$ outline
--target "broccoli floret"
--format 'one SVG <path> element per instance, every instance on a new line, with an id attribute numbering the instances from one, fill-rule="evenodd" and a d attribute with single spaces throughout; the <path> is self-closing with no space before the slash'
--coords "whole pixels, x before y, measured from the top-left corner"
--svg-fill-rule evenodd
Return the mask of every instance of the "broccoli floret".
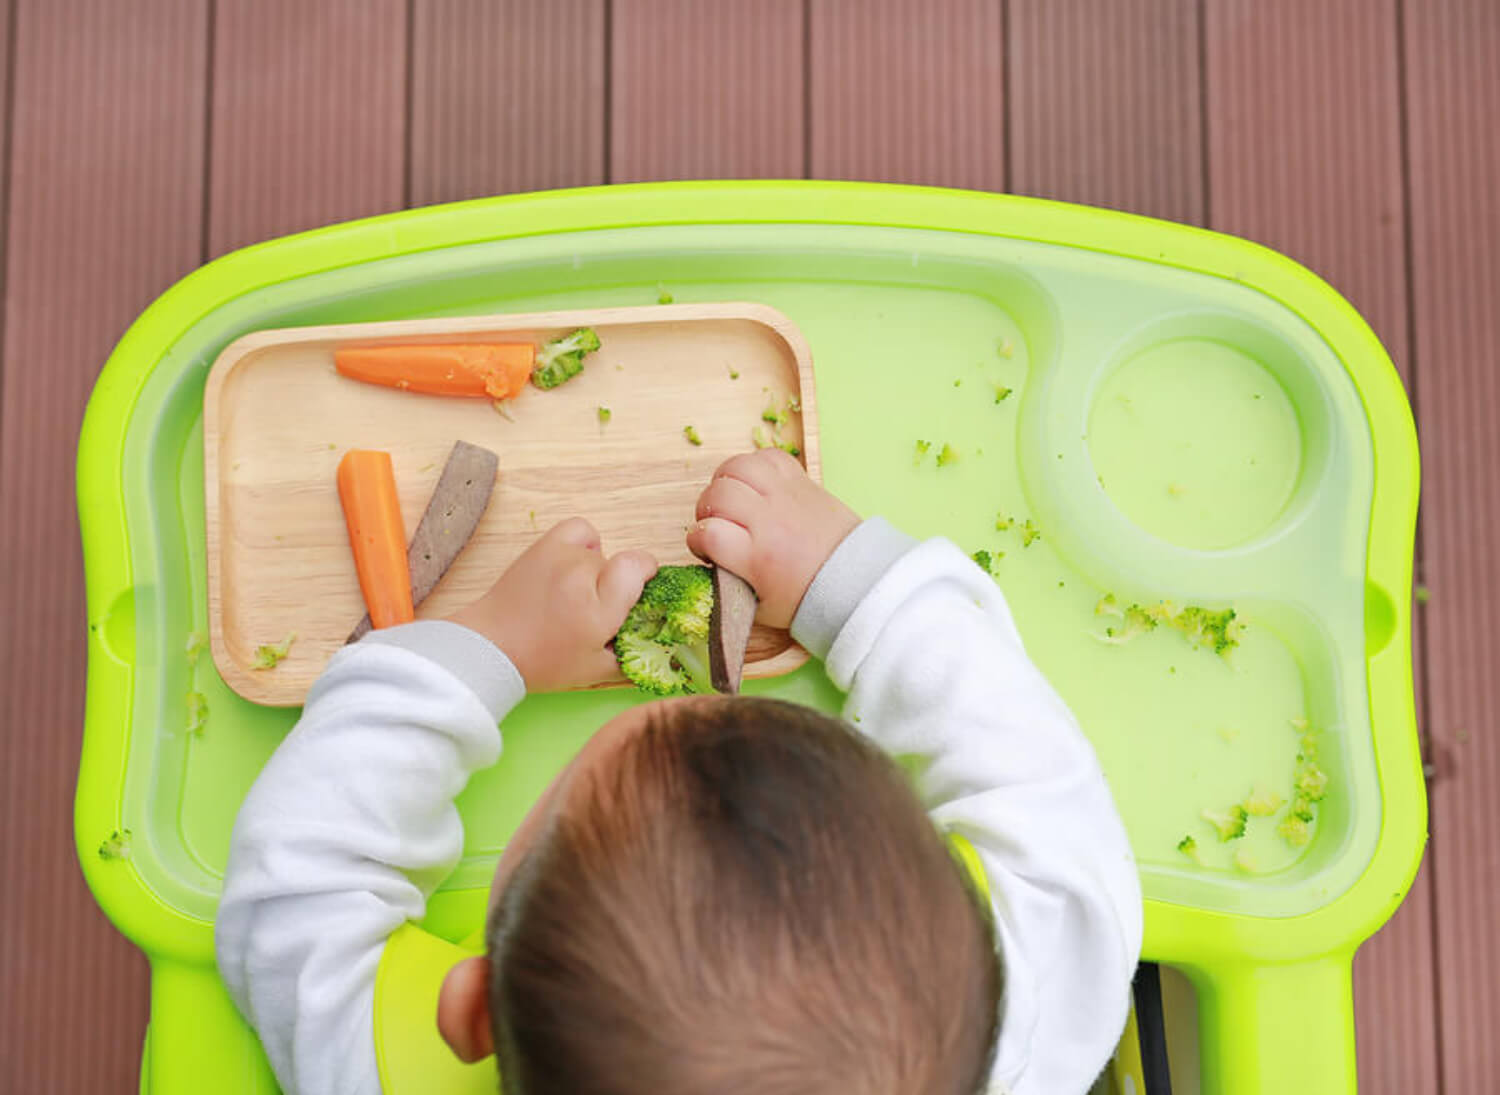
<path id="1" fill-rule="evenodd" d="M 127 829 L 113 831 L 98 847 L 98 855 L 101 860 L 118 860 L 129 859 L 130 853 L 131 831 Z"/>
<path id="2" fill-rule="evenodd" d="M 988 574 L 994 575 L 994 561 L 992 555 L 988 550 L 981 549 L 975 551 L 971 556 L 974 562 L 983 570 Z"/>
<path id="3" fill-rule="evenodd" d="M 624 675 L 644 691 L 663 696 L 712 691 L 707 643 L 714 597 L 710 570 L 703 566 L 663 566 L 647 584 L 614 639 L 615 654 Z"/>
<path id="4" fill-rule="evenodd" d="M 1315 814 L 1313 801 L 1300 794 L 1293 799 L 1288 815 L 1306 822 L 1311 822 L 1314 818 Z"/>
<path id="5" fill-rule="evenodd" d="M 1186 835 L 1177 843 L 1177 850 L 1195 861 L 1199 861 L 1199 850 L 1195 838 L 1190 835 Z"/>
<path id="6" fill-rule="evenodd" d="M 208 646 L 208 639 L 200 632 L 195 631 L 189 634 L 185 647 L 185 652 L 189 667 L 196 665 L 202 652 Z"/>
<path id="7" fill-rule="evenodd" d="M 1256 788 L 1246 799 L 1243 804 L 1245 809 L 1250 816 L 1267 817 L 1274 815 L 1285 802 L 1284 797 L 1275 791 Z"/>
<path id="8" fill-rule="evenodd" d="M 567 335 L 551 340 L 542 347 L 537 357 L 537 363 L 531 375 L 532 384 L 541 389 L 552 389 L 578 375 L 583 369 L 585 355 L 599 349 L 600 341 L 593 328 L 582 328 Z"/>
<path id="9" fill-rule="evenodd" d="M 1295 778 L 1294 785 L 1299 798 L 1304 798 L 1310 802 L 1316 802 L 1325 797 L 1328 781 L 1326 773 L 1312 760 L 1306 760 L 1299 768 Z"/>
<path id="10" fill-rule="evenodd" d="M 686 440 L 691 444 L 695 446 L 700 446 L 704 443 L 693 425 L 688 425 L 683 428 L 683 434 Z"/>
<path id="11" fill-rule="evenodd" d="M 1241 837 L 1245 834 L 1248 817 L 1245 807 L 1237 804 L 1224 811 L 1202 810 L 1201 817 L 1216 829 L 1221 842 L 1227 842 Z"/>
<path id="12" fill-rule="evenodd" d="M 782 442 L 777 445 L 778 448 L 794 457 L 800 457 L 801 453 L 800 447 L 793 443 L 789 442 Z"/>
<path id="13" fill-rule="evenodd" d="M 1211 648 L 1217 653 L 1224 655 L 1237 646 L 1240 628 L 1236 621 L 1236 612 L 1231 608 L 1214 612 L 1195 606 L 1188 606 L 1169 621 L 1173 627 L 1184 635 L 1191 645 L 1201 648 Z"/>
<path id="14" fill-rule="evenodd" d="M 774 406 L 765 409 L 762 413 L 761 417 L 763 421 L 772 425 L 773 429 L 778 429 L 786 422 L 786 411 L 777 411 Z"/>
<path id="15" fill-rule="evenodd" d="M 187 731 L 194 734 L 201 735 L 205 727 L 208 714 L 208 707 L 205 696 L 201 692 L 191 691 L 186 694 L 187 720 Z"/>
<path id="16" fill-rule="evenodd" d="M 1289 846 L 1301 847 L 1306 845 L 1310 838 L 1310 831 L 1307 819 L 1302 818 L 1294 814 L 1290 814 L 1278 825 L 1277 832 Z"/>
<path id="17" fill-rule="evenodd" d="M 958 459 L 958 453 L 949 444 L 945 443 L 937 455 L 936 462 L 940 468 L 954 462 Z"/>
<path id="18" fill-rule="evenodd" d="M 915 442 L 915 452 L 913 461 L 914 465 L 919 465 L 924 457 L 929 451 L 931 447 L 931 442 L 927 441 L 919 440 Z"/>
<path id="19" fill-rule="evenodd" d="M 265 644 L 257 646 L 251 668 L 258 671 L 274 669 L 288 654 L 290 649 L 297 637 L 296 633 L 292 632 L 279 644 Z"/>
<path id="20" fill-rule="evenodd" d="M 1156 618 L 1139 604 L 1132 604 L 1121 613 L 1113 613 L 1121 616 L 1123 623 L 1119 626 L 1106 627 L 1102 641 L 1118 644 L 1127 642 L 1139 635 L 1152 631 L 1159 625 Z"/>

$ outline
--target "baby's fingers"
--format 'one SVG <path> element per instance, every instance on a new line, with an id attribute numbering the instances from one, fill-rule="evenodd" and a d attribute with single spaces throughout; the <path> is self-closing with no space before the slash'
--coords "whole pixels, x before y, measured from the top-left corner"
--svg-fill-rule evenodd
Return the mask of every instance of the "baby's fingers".
<path id="1" fill-rule="evenodd" d="M 722 477 L 714 479 L 700 495 L 697 503 L 695 516 L 700 521 L 713 517 L 720 517 L 749 528 L 766 507 L 766 498 L 752 486 L 736 478 Z"/>
<path id="2" fill-rule="evenodd" d="M 630 609 L 640 597 L 644 585 L 657 571 L 658 563 L 648 552 L 637 550 L 620 552 L 610 558 L 600 570 L 597 581 L 597 590 L 604 621 L 611 630 L 616 630 Z"/>
<path id="3" fill-rule="evenodd" d="M 753 544 L 751 536 L 746 528 L 724 517 L 712 516 L 699 521 L 686 536 L 687 546 L 695 555 L 753 582 L 750 571 Z"/>
<path id="4" fill-rule="evenodd" d="M 599 533 L 589 521 L 580 517 L 572 517 L 564 520 L 546 532 L 542 539 L 550 543 L 571 545 L 591 550 L 598 550 L 601 544 Z"/>

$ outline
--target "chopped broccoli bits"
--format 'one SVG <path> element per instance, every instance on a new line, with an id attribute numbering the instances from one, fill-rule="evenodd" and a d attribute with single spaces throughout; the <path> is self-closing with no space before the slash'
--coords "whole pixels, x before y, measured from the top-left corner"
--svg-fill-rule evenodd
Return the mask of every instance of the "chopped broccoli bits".
<path id="1" fill-rule="evenodd" d="M 994 402 L 998 404 L 1006 400 L 1012 394 L 1013 389 L 1007 386 L 996 383 L 994 386 L 995 397 Z"/>
<path id="2" fill-rule="evenodd" d="M 612 412 L 610 408 L 601 405 L 597 409 L 597 419 L 601 425 L 609 422 L 612 417 Z"/>
<path id="3" fill-rule="evenodd" d="M 98 855 L 101 860 L 108 861 L 129 859 L 132 832 L 128 829 L 113 830 L 98 848 Z"/>
<path id="4" fill-rule="evenodd" d="M 683 434 L 686 440 L 691 444 L 695 446 L 700 446 L 704 443 L 693 425 L 688 425 L 683 428 Z"/>
<path id="5" fill-rule="evenodd" d="M 279 644 L 262 644 L 257 647 L 252 664 L 252 669 L 258 671 L 274 669 L 288 654 L 297 637 L 296 633 L 292 632 Z"/>
<path id="6" fill-rule="evenodd" d="M 949 444 L 945 443 L 937 456 L 936 461 L 940 468 L 957 461 L 958 457 L 958 453 Z"/>
<path id="7" fill-rule="evenodd" d="M 1268 817 L 1277 813 L 1286 800 L 1283 796 L 1274 791 L 1257 788 L 1248 796 L 1243 804 L 1248 814 L 1259 817 Z"/>
<path id="8" fill-rule="evenodd" d="M 531 375 L 532 384 L 544 390 L 554 388 L 578 375 L 584 369 L 584 356 L 600 348 L 600 341 L 593 328 L 582 328 L 567 335 L 548 341 L 537 354 L 537 363 Z"/>
<path id="9" fill-rule="evenodd" d="M 201 735 L 205 727 L 208 714 L 208 707 L 205 696 L 201 692 L 191 691 L 186 694 L 187 720 L 187 731 L 191 733 Z"/>
<path id="10" fill-rule="evenodd" d="M 185 647 L 185 653 L 189 666 L 195 666 L 203 650 L 207 648 L 208 640 L 201 632 L 194 631 L 188 635 Z"/>
<path id="11" fill-rule="evenodd" d="M 924 456 L 930 451 L 932 443 L 928 441 L 918 440 L 915 444 L 914 464 L 920 464 Z"/>
<path id="12" fill-rule="evenodd" d="M 1220 842 L 1227 842 L 1244 836 L 1248 818 L 1247 812 L 1243 806 L 1237 804 L 1224 811 L 1202 810 L 1201 817 L 1216 829 Z"/>
<path id="13" fill-rule="evenodd" d="M 707 643 L 714 597 L 710 570 L 704 566 L 664 566 L 647 582 L 637 603 L 632 607 L 614 640 L 615 654 L 623 674 L 645 692 L 665 696 L 712 691 Z"/>
<path id="14" fill-rule="evenodd" d="M 1280 823 L 1277 828 L 1278 833 L 1289 846 L 1296 847 L 1303 847 L 1309 842 L 1310 834 L 1308 820 L 1294 814 L 1288 814 Z"/>

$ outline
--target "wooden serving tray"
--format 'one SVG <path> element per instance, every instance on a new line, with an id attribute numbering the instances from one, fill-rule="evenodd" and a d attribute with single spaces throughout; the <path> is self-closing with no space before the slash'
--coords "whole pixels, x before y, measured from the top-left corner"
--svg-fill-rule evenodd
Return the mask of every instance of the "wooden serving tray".
<path id="1" fill-rule="evenodd" d="M 809 474 L 820 479 L 813 375 L 806 341 L 785 315 L 755 303 L 711 303 L 402 321 L 262 331 L 240 338 L 221 353 L 206 382 L 204 417 L 207 560 L 211 649 L 222 678 L 241 696 L 266 705 L 296 706 L 364 612 L 335 485 L 336 464 L 348 448 L 385 449 L 392 455 L 408 538 L 416 526 L 455 439 L 496 451 L 500 469 L 490 506 L 468 546 L 417 615 L 440 619 L 479 595 L 539 534 L 567 516 L 584 515 L 600 530 L 606 553 L 643 547 L 665 564 L 693 561 L 683 542 L 699 493 L 722 460 L 749 449 L 763 410 L 801 400 L 779 435 L 799 447 Z M 351 381 L 334 372 L 333 351 L 343 346 L 412 343 L 547 340 L 582 326 L 595 327 L 602 344 L 581 375 L 549 392 L 531 388 L 505 404 L 509 420 L 487 400 L 423 395 Z M 807 659 L 787 633 L 756 626 L 747 654 L 746 678 L 786 673 Z M 272 670 L 253 670 L 255 649 L 294 633 L 298 636 L 286 659 Z M 682 431 L 691 424 L 703 442 L 693 446 Z M 598 407 L 610 408 L 610 421 L 599 423 Z"/>

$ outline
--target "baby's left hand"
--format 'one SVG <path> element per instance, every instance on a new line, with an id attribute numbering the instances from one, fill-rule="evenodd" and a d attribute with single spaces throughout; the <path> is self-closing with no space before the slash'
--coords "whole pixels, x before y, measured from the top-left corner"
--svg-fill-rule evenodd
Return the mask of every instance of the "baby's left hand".
<path id="1" fill-rule="evenodd" d="M 583 518 L 570 518 L 553 527 L 520 555 L 485 595 L 448 618 L 485 636 L 512 660 L 530 692 L 558 691 L 619 678 L 615 656 L 608 644 L 659 564 L 645 551 L 625 551 L 605 560 L 597 531 Z"/>

